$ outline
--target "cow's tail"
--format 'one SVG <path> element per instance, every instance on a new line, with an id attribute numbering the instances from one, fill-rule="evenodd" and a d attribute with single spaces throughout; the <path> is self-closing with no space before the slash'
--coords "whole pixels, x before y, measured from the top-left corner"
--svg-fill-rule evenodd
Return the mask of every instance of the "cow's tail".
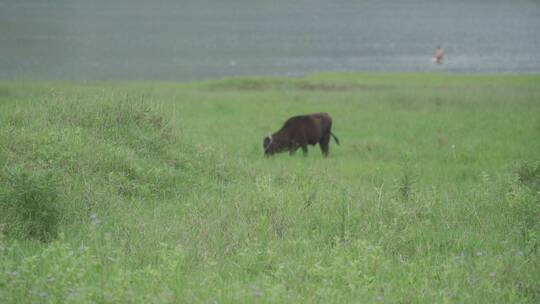
<path id="1" fill-rule="evenodd" d="M 340 144 L 339 140 L 336 135 L 331 132 L 330 131 L 330 135 L 333 137 L 337 144 Z"/>

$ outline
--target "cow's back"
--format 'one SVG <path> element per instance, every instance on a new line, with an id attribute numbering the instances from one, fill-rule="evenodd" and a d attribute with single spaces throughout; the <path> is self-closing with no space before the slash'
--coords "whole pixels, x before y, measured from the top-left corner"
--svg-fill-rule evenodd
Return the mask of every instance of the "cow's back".
<path id="1" fill-rule="evenodd" d="M 319 126 L 322 134 L 330 131 L 332 120 L 329 114 L 324 112 L 319 112 L 321 113 L 316 113 L 309 115 L 312 119 L 314 124 Z"/>
<path id="2" fill-rule="evenodd" d="M 331 125 L 331 118 L 328 113 L 321 112 L 319 113 L 315 113 L 308 115 L 300 115 L 289 118 L 284 124 L 279 133 L 286 134 L 289 138 L 297 140 L 305 139 L 310 144 L 314 144 L 319 141 L 321 137 L 330 131 Z"/>

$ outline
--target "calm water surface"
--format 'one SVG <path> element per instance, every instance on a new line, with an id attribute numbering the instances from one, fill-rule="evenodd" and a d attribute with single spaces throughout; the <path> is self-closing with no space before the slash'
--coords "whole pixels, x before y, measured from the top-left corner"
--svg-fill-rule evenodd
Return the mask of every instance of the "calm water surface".
<path id="1" fill-rule="evenodd" d="M 191 1 L 108 1 L 54 0 L 0 1 L 0 79 L 121 80 L 191 80 L 250 75 L 298 75 L 320 71 L 362 71 L 366 72 L 395 71 L 401 72 L 434 71 L 473 73 L 540 73 L 540 0 L 491 1 L 487 0 L 453 1 L 416 1 L 290 0 L 255 1 L 251 0 Z M 444 47 L 446 55 L 443 65 L 435 66 L 430 60 L 437 44 Z"/>

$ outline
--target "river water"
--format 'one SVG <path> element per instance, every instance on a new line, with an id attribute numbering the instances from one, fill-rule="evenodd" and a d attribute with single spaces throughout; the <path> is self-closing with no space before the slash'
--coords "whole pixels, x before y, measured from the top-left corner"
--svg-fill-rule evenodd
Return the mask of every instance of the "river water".
<path id="1" fill-rule="evenodd" d="M 521 73 L 540 73 L 540 1 L 536 0 L 459 0 L 436 1 L 428 0 L 399 1 L 309 0 L 267 0 L 129 1 L 36 0 L 0 1 L 0 79 L 115 80 L 159 80 L 182 81 L 218 78 L 229 76 L 280 75 L 288 76 L 324 71 L 385 72 Z M 445 49 L 444 63 L 438 66 L 430 62 L 437 44 Z"/>

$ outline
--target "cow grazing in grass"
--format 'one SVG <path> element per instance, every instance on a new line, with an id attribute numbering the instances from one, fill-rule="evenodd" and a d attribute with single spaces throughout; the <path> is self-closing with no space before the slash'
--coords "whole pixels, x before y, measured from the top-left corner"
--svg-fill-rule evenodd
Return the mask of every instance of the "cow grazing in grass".
<path id="1" fill-rule="evenodd" d="M 328 113 L 316 113 L 308 115 L 294 116 L 286 121 L 280 130 L 271 135 L 264 138 L 263 143 L 264 152 L 265 156 L 270 156 L 276 153 L 287 151 L 292 154 L 300 147 L 306 156 L 308 151 L 307 146 L 319 143 L 323 156 L 327 157 L 329 152 L 329 147 L 330 135 L 339 144 L 338 138 L 331 132 L 332 120 Z"/>

